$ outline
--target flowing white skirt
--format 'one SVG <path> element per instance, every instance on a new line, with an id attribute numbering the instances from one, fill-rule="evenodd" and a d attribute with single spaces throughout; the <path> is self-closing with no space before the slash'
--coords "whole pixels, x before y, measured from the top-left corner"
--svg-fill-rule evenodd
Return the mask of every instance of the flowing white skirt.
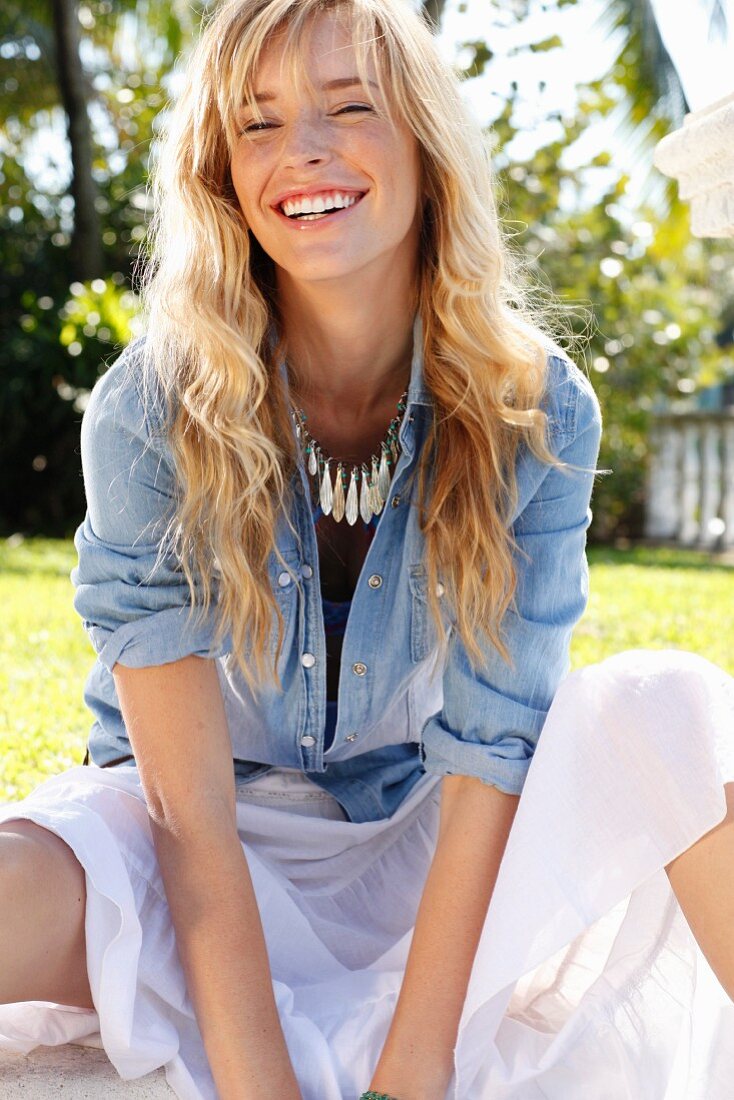
<path id="1" fill-rule="evenodd" d="M 463 1012 L 449 1100 L 723 1100 L 731 1096 L 734 1055 L 734 1023 L 709 1020 L 711 1049 L 703 1050 L 697 1030 L 697 947 L 663 867 L 722 820 L 726 812 L 724 783 L 734 781 L 734 678 L 701 657 L 682 651 L 631 650 L 567 675 L 554 699 L 523 791 L 485 923 Z M 441 780 L 425 775 L 391 820 L 358 824 L 347 821 L 336 802 L 296 773 L 281 772 L 238 790 L 237 819 L 265 928 L 278 1008 L 304 1100 L 355 1100 L 368 1085 L 391 1019 L 409 948 L 414 917 L 436 840 Z M 45 781 L 23 800 L 0 807 L 0 822 L 24 817 L 53 830 L 69 844 L 86 870 L 88 972 L 96 1012 L 38 1001 L 0 1006 L 0 1050 L 27 1052 L 37 1045 L 81 1041 L 102 1047 L 122 1078 L 137 1078 L 163 1065 L 169 1085 L 181 1100 L 218 1100 L 181 968 L 136 768 L 77 766 Z M 695 1074 L 689 1056 L 699 1041 Z"/>

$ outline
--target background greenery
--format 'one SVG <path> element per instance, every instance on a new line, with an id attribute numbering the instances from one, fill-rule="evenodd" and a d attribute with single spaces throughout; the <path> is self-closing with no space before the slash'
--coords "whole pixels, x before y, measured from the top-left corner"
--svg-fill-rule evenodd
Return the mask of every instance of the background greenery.
<path id="1" fill-rule="evenodd" d="M 82 700 L 84 682 L 95 656 L 73 607 L 69 573 L 76 560 L 73 543 L 65 539 L 0 540 L 0 602 L 4 610 L 5 629 L 0 636 L 0 802 L 22 798 L 45 778 L 82 761 L 92 719 Z M 734 675 L 734 620 L 720 610 L 730 605 L 734 567 L 715 564 L 705 552 L 640 549 L 625 553 L 600 546 L 589 550 L 591 596 L 587 611 L 576 630 L 572 647 L 572 668 L 582 667 L 627 648 L 675 648 L 696 651 Z"/>
<path id="2" fill-rule="evenodd" d="M 141 0 L 5 0 L 0 40 L 0 348 L 0 531 L 69 535 L 82 518 L 84 505 L 78 446 L 79 426 L 89 389 L 131 334 L 135 321 L 134 265 L 145 232 L 147 172 L 177 64 L 193 42 L 206 4 Z M 544 112 L 543 85 L 513 84 L 496 112 L 496 162 L 507 230 L 527 259 L 528 274 L 541 288 L 550 286 L 567 307 L 571 333 L 591 335 L 584 357 L 603 407 L 605 428 L 600 465 L 615 472 L 598 483 L 591 541 L 641 534 L 647 423 L 653 403 L 721 379 L 732 367 L 724 333 L 731 330 L 733 292 L 730 243 L 692 240 L 686 210 L 650 168 L 653 143 L 680 118 L 686 101 L 657 31 L 650 0 L 610 0 L 605 6 L 609 28 L 618 33 L 619 51 L 608 73 L 579 90 L 575 111 L 547 110 L 538 131 L 552 134 L 529 156 L 518 156 L 516 137 Z M 543 55 L 562 48 L 560 36 L 533 38 L 533 16 L 539 11 L 558 11 L 582 0 L 486 0 L 485 14 L 456 65 L 470 80 L 499 62 L 495 32 L 511 23 L 528 34 L 512 55 Z M 613 146 L 579 157 L 579 140 L 595 133 L 617 133 L 613 141 L 638 148 L 638 180 L 623 172 Z M 72 154 L 71 178 L 44 153 L 51 131 L 67 134 Z M 705 11 L 715 33 L 726 23 L 720 0 L 691 0 Z M 444 0 L 425 0 L 431 18 L 440 26 Z"/>

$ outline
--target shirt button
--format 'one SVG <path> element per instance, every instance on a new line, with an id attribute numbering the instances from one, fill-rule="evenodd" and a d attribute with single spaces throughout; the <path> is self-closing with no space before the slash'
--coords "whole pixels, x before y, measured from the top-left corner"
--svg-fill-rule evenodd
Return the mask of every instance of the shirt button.
<path id="1" fill-rule="evenodd" d="M 367 671 L 367 667 L 364 663 L 360 662 L 355 662 L 352 666 L 352 670 L 354 674 L 360 676 L 364 676 Z"/>
<path id="2" fill-rule="evenodd" d="M 301 745 L 305 747 L 313 747 L 316 743 L 316 739 L 310 735 L 306 735 L 301 738 Z"/>
<path id="3" fill-rule="evenodd" d="M 445 590 L 444 585 L 439 581 L 436 586 L 436 596 L 440 597 L 444 594 Z"/>
<path id="4" fill-rule="evenodd" d="M 376 589 L 380 588 L 383 582 L 383 578 L 377 574 L 372 574 L 368 580 L 368 584 L 372 589 Z"/>
<path id="5" fill-rule="evenodd" d="M 291 576 L 288 572 L 282 571 L 278 576 L 278 584 L 280 587 L 284 587 L 288 586 L 291 582 Z"/>
<path id="6" fill-rule="evenodd" d="M 301 573 L 304 578 L 309 579 L 313 576 L 313 570 L 311 566 L 307 563 L 303 564 L 301 569 Z"/>
<path id="7" fill-rule="evenodd" d="M 345 738 L 346 741 L 351 742 L 355 741 L 358 738 L 358 734 L 355 732 L 348 734 Z"/>
<path id="8" fill-rule="evenodd" d="M 309 652 L 304 652 L 301 657 L 301 662 L 304 667 L 309 668 L 313 667 L 315 663 L 316 659 L 314 655 Z"/>
<path id="9" fill-rule="evenodd" d="M 400 496 L 401 495 L 397 494 L 392 497 L 391 502 L 391 506 L 396 509 L 400 503 Z"/>

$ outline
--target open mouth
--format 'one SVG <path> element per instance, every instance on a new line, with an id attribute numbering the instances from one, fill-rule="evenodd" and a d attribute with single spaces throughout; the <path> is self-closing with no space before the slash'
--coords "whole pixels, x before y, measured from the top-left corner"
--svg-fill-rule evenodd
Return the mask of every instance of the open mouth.
<path id="1" fill-rule="evenodd" d="M 325 208 L 321 210 L 314 210 L 312 206 L 319 205 L 319 202 L 309 203 L 295 203 L 287 201 L 275 207 L 276 211 L 288 221 L 299 224 L 310 222 L 329 220 L 345 214 L 360 202 L 367 192 L 361 192 L 348 195 L 342 197 L 343 205 L 332 205 L 332 200 L 327 200 L 323 204 Z M 305 209 L 298 208 L 305 205 Z"/>

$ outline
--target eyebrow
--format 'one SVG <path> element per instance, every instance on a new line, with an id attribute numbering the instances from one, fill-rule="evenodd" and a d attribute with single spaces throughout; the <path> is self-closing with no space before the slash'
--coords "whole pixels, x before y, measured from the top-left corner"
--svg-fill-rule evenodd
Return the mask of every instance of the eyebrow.
<path id="1" fill-rule="evenodd" d="M 357 76 L 346 76 L 337 78 L 327 81 L 321 85 L 321 90 L 333 90 L 356 86 L 364 86 L 362 80 Z M 271 101 L 277 98 L 277 94 L 270 91 L 263 91 L 255 94 L 254 99 L 256 103 Z M 368 80 L 368 84 L 377 89 L 377 85 L 373 80 Z"/>

